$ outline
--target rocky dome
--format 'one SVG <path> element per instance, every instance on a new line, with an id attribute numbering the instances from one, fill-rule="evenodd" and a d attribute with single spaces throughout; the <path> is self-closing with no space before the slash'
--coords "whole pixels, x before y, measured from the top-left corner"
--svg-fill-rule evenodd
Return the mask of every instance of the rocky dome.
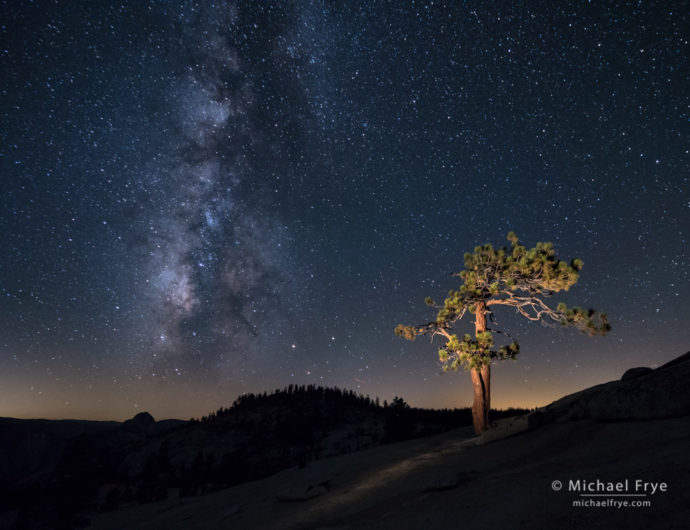
<path id="1" fill-rule="evenodd" d="M 131 419 L 125 421 L 122 425 L 122 428 L 134 434 L 141 435 L 146 435 L 151 433 L 154 428 L 156 423 L 155 420 L 151 414 L 147 412 L 142 412 L 137 414 Z"/>

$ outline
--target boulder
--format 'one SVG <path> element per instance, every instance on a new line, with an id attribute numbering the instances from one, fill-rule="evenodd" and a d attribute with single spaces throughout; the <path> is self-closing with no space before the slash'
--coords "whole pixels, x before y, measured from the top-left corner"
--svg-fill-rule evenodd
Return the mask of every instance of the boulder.
<path id="1" fill-rule="evenodd" d="M 621 381 L 624 381 L 645 375 L 653 371 L 650 367 L 637 367 L 635 368 L 631 368 L 626 371 L 621 377 Z"/>

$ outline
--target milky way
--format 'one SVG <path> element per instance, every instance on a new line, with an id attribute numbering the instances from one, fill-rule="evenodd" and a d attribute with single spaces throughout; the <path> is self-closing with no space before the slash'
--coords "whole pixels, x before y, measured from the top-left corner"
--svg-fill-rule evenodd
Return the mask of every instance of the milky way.
<path id="1" fill-rule="evenodd" d="M 581 257 L 585 263 L 579 283 L 563 300 L 608 312 L 614 329 L 608 338 L 590 340 L 573 333 L 530 325 L 509 312 L 495 316 L 523 345 L 519 362 L 495 368 L 495 404 L 531 406 L 618 376 L 630 366 L 660 364 L 689 349 L 687 240 L 690 215 L 687 151 L 687 15 L 680 3 L 660 2 L 619 7 L 586 2 L 498 3 L 187 2 L 35 3 L 3 2 L 9 16 L 2 26 L 2 163 L 0 290 L 0 415 L 124 418 L 146 408 L 158 416 L 202 415 L 246 392 L 304 383 L 340 386 L 388 399 L 399 394 L 414 405 L 467 406 L 471 394 L 466 375 L 440 374 L 435 345 L 403 342 L 392 336 L 395 324 L 430 320 L 423 297 L 441 298 L 455 283 L 449 274 L 462 268 L 462 254 L 485 242 L 501 245 L 510 229 L 527 245 L 552 240 L 563 258 Z"/>
<path id="2" fill-rule="evenodd" d="M 190 371 L 206 363 L 211 370 L 222 370 L 231 363 L 233 376 L 245 368 L 245 361 L 260 348 L 269 349 L 272 335 L 279 332 L 285 320 L 277 312 L 285 282 L 285 271 L 279 265 L 288 251 L 285 229 L 259 198 L 267 191 L 260 170 L 254 170 L 248 152 L 263 140 L 256 138 L 258 126 L 251 113 L 256 101 L 242 61 L 228 36 L 238 31 L 235 10 L 211 9 L 197 13 L 196 32 L 182 39 L 180 47 L 197 51 L 163 99 L 171 114 L 169 143 L 162 159 L 142 180 L 144 211 L 140 213 L 149 223 L 139 223 L 142 249 L 147 256 L 144 266 L 146 309 L 156 319 L 150 327 L 152 342 L 150 350 L 154 359 L 166 361 L 162 369 L 179 373 L 181 363 Z"/>

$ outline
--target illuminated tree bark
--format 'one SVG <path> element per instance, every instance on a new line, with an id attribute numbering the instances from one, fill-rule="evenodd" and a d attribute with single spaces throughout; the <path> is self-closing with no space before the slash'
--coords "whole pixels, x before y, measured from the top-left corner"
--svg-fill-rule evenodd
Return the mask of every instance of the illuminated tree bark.
<path id="1" fill-rule="evenodd" d="M 484 364 L 479 369 L 475 368 L 470 369 L 474 395 L 473 400 L 472 411 L 473 423 L 476 434 L 480 434 L 489 429 L 490 393 L 490 364 Z M 476 308 L 475 329 L 475 335 L 486 332 L 486 307 L 485 303 L 479 303 Z"/>
<path id="2" fill-rule="evenodd" d="M 489 429 L 490 393 L 490 364 L 496 360 L 516 359 L 520 345 L 514 340 L 509 344 L 494 350 L 494 333 L 499 331 L 487 327 L 487 315 L 493 315 L 492 307 L 501 305 L 511 307 L 528 320 L 573 327 L 590 335 L 605 335 L 610 329 L 607 316 L 592 309 L 586 311 L 578 307 L 569 308 L 561 302 L 555 309 L 544 301 L 557 292 L 567 290 L 578 281 L 583 261 L 574 258 L 570 263 L 557 259 L 552 244 L 539 242 L 533 249 L 526 249 L 512 232 L 507 235 L 512 247 L 495 250 L 490 244 L 476 247 L 473 253 L 465 253 L 465 269 L 456 274 L 463 282 L 458 290 L 450 292 L 443 305 L 437 306 L 431 298 L 426 299 L 426 304 L 438 309 L 436 320 L 423 325 L 413 326 L 399 324 L 395 330 L 396 334 L 412 341 L 419 335 L 442 336 L 446 341 L 439 351 L 439 358 L 444 371 L 464 368 L 470 372 L 474 396 L 472 409 L 474 429 L 478 435 Z M 475 315 L 475 336 L 465 335 L 461 340 L 452 327 L 468 312 Z"/>

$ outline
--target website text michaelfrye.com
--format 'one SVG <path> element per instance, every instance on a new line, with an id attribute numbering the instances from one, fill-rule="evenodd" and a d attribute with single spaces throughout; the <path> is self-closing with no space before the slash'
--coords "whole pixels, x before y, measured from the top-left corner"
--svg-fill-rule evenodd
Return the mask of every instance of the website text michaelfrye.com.
<path id="1" fill-rule="evenodd" d="M 657 482 L 640 479 L 626 479 L 618 481 L 606 481 L 599 479 L 569 479 L 565 483 L 559 480 L 552 481 L 551 487 L 554 492 L 564 491 L 578 496 L 572 500 L 572 507 L 595 508 L 612 508 L 616 509 L 633 508 L 643 508 L 652 506 L 652 497 L 656 495 L 662 495 L 668 492 L 668 484 L 664 482 Z"/>

